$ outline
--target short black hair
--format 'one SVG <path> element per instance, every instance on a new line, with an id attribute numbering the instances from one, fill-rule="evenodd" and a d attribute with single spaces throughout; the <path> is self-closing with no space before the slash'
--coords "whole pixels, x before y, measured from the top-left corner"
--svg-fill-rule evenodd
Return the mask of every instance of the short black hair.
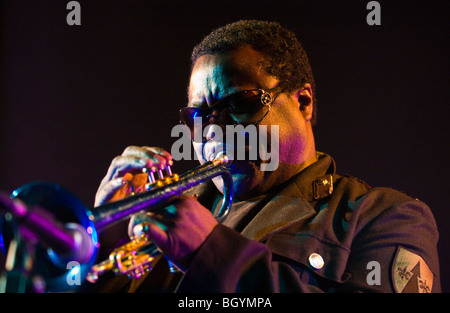
<path id="1" fill-rule="evenodd" d="M 193 50 L 191 57 L 192 67 L 198 58 L 204 55 L 214 55 L 224 53 L 244 47 L 245 45 L 249 45 L 264 56 L 266 61 L 264 68 L 268 74 L 275 76 L 279 81 L 285 92 L 292 92 L 301 88 L 307 83 L 311 84 L 313 93 L 314 113 L 311 122 L 315 124 L 317 117 L 317 103 L 315 89 L 315 83 L 311 67 L 306 53 L 301 44 L 294 33 L 275 22 L 252 20 L 241 20 L 221 27 L 213 31 L 202 40 Z"/>

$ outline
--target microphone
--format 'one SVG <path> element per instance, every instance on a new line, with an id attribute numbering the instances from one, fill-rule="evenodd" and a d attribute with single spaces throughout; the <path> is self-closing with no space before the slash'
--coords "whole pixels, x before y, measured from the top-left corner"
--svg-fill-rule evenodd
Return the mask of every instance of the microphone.
<path id="1" fill-rule="evenodd" d="M 95 252 L 95 248 L 88 230 L 81 225 L 76 223 L 71 223 L 63 224 L 59 221 L 49 212 L 38 206 L 28 207 L 24 202 L 17 198 L 12 198 L 5 194 L 0 192 L 0 208 L 4 209 L 12 215 L 20 226 L 25 228 L 29 232 L 36 236 L 39 241 L 49 248 L 60 258 L 72 261 L 76 261 L 82 264 L 88 262 Z"/>

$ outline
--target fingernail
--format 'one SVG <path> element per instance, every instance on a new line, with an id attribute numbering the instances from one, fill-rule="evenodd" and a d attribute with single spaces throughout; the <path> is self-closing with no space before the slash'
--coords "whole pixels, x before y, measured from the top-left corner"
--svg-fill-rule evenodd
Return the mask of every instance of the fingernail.
<path id="1" fill-rule="evenodd" d="M 125 180 L 122 176 L 121 178 L 117 178 L 112 181 L 113 184 L 117 186 L 125 184 L 126 178 Z"/>

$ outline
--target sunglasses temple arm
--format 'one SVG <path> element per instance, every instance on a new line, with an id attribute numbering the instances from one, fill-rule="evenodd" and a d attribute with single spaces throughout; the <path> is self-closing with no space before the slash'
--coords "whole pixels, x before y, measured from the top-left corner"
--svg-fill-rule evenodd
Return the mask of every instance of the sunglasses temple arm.
<path id="1" fill-rule="evenodd" d="M 270 111 L 271 107 L 271 105 L 266 106 L 268 107 L 268 111 L 255 123 L 253 124 L 256 126 L 263 120 Z"/>

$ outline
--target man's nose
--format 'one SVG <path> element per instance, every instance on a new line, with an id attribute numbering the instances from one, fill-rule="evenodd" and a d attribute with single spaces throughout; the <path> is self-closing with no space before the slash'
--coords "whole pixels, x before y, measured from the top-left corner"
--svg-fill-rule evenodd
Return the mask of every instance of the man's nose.
<path id="1" fill-rule="evenodd" d="M 206 117 L 206 121 L 208 124 L 208 126 L 206 126 L 206 136 L 204 133 L 206 140 L 209 140 L 215 138 L 218 134 L 218 129 L 220 128 L 219 123 L 219 116 L 220 112 L 218 110 L 214 110 L 207 116 Z M 221 140 L 221 138 L 218 139 Z"/>

